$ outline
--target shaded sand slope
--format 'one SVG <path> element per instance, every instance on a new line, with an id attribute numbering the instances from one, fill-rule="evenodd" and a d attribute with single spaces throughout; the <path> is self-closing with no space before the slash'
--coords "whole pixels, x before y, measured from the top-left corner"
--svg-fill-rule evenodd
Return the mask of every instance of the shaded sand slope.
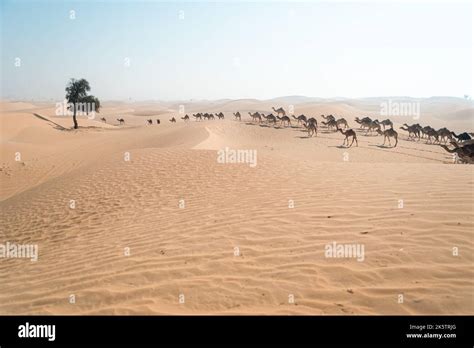
<path id="1" fill-rule="evenodd" d="M 450 158 L 438 147 L 400 140 L 400 146 L 392 150 L 377 147 L 381 137 L 360 137 L 360 148 L 341 149 L 342 134 L 323 133 L 312 139 L 300 138 L 305 134 L 296 128 L 275 129 L 225 120 L 221 121 L 118 129 L 85 129 L 75 132 L 64 132 L 48 127 L 30 150 L 23 141 L 25 156 L 37 156 L 41 165 L 21 167 L 27 177 L 38 178 L 34 183 L 11 190 L 2 187 L 3 199 L 0 203 L 1 241 L 39 244 L 39 260 L 0 259 L 0 313 L 7 314 L 288 314 L 473 314 L 473 166 L 449 164 Z M 257 149 L 258 165 L 217 163 L 216 149 L 227 147 L 238 149 Z M 332 242 L 364 244 L 365 261 L 348 258 L 325 258 L 325 245 Z M 37 145 L 45 137 L 62 146 L 51 149 Z M 61 168 L 55 174 L 40 172 L 51 165 Z M 16 180 L 2 177 L 2 186 L 9 182 L 14 188 Z M 75 305 L 68 302 L 70 294 L 77 296 Z M 130 152 L 131 161 L 123 161 L 125 151 Z M 404 294 L 404 304 L 396 303 L 400 294 Z M 12 152 L 2 143 L 2 154 Z M 42 151 L 52 159 L 46 165 Z M 75 210 L 68 207 L 71 198 L 76 204 Z M 459 247 L 459 256 L 453 256 L 453 247 Z M 289 295 L 294 295 L 295 304 L 288 304 Z M 178 303 L 180 293 L 184 295 L 185 304 Z M 343 161 L 344 152 L 349 153 L 349 161 Z M 178 206 L 184 199 L 184 209 Z M 241 255 L 234 256 L 237 247 Z"/>

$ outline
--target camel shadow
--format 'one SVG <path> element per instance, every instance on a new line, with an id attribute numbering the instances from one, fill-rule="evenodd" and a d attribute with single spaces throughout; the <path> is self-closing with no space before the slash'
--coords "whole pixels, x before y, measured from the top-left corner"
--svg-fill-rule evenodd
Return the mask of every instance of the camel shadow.
<path id="1" fill-rule="evenodd" d="M 311 139 L 311 137 L 305 136 L 295 136 L 295 138 L 306 139 Z"/>
<path id="2" fill-rule="evenodd" d="M 376 144 L 378 145 L 373 145 L 369 144 L 369 146 L 375 147 L 383 149 L 391 149 L 395 147 L 392 146 L 382 145 Z"/>
<path id="3" fill-rule="evenodd" d="M 329 145 L 326 147 L 330 148 L 334 148 L 345 149 L 350 148 L 345 146 L 345 145 Z"/>

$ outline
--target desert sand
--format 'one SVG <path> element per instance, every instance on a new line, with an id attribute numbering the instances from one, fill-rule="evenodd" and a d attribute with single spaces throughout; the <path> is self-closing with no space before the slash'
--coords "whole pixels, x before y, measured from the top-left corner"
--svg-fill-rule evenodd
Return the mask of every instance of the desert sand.
<path id="1" fill-rule="evenodd" d="M 355 130 L 354 117 L 373 116 L 378 117 L 380 99 L 324 99 L 288 97 L 271 100 L 230 100 L 182 102 L 104 102 L 102 111 L 92 121 L 80 116 L 78 130 L 71 130 L 71 117 L 55 116 L 54 102 L 1 102 L 0 243 L 38 244 L 38 261 L 16 258 L 0 258 L 0 314 L 194 314 L 474 314 L 473 222 L 474 194 L 472 165 L 452 163 L 452 156 L 438 146 L 407 140 L 407 133 L 397 128 L 405 122 L 472 132 L 474 119 L 472 102 L 454 98 L 434 98 L 421 100 L 421 118 L 415 121 L 405 116 L 391 117 L 400 136 L 397 148 L 381 148 L 382 137 L 358 132 L 359 147 L 341 148 L 343 135 L 321 129 L 316 137 L 308 138 L 302 128 L 264 127 L 249 121 L 248 111 L 272 112 L 271 107 L 295 104 L 295 113 L 316 117 L 320 123 L 322 113 L 345 117 Z M 325 257 L 325 246 L 332 242 L 362 244 L 365 248 L 365 260 Z M 217 162 L 217 149 L 257 149 L 257 165 Z M 223 111 L 226 120 L 183 123 L 177 110 L 184 104 L 186 114 Z M 147 118 L 160 118 L 161 124 L 145 125 Z M 242 122 L 233 120 L 232 112 L 241 111 Z M 126 125 L 118 126 L 118 117 L 124 117 Z M 174 125 L 168 121 L 173 115 L 179 119 Z M 107 124 L 100 122 L 99 117 L 107 117 Z"/>

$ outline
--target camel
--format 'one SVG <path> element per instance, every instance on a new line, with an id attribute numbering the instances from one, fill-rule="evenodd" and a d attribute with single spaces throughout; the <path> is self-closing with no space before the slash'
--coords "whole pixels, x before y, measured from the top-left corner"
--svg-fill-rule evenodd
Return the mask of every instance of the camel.
<path id="1" fill-rule="evenodd" d="M 372 120 L 371 120 L 363 119 L 365 120 L 361 120 L 359 124 L 360 124 L 360 129 L 363 130 L 366 128 L 369 129 L 369 127 L 373 124 Z"/>
<path id="2" fill-rule="evenodd" d="M 286 116 L 286 114 L 285 110 L 281 107 L 277 109 L 276 110 L 273 106 L 272 108 L 274 112 L 275 111 L 277 114 L 277 116 L 282 115 L 282 116 Z"/>
<path id="3" fill-rule="evenodd" d="M 182 119 L 186 122 L 188 122 L 190 118 L 189 117 L 187 114 L 185 116 L 180 119 Z"/>
<path id="4" fill-rule="evenodd" d="M 327 126 L 328 129 L 335 128 L 336 128 L 336 132 L 337 130 L 337 122 L 333 119 L 330 120 L 326 122 L 322 121 L 321 123 L 326 126 Z"/>
<path id="5" fill-rule="evenodd" d="M 263 113 L 262 115 L 266 120 L 268 124 L 273 123 L 274 127 L 275 126 L 277 121 L 277 117 L 276 117 L 272 114 L 267 115 L 269 116 L 265 116 Z"/>
<path id="6" fill-rule="evenodd" d="M 299 124 L 307 121 L 307 120 L 306 116 L 302 114 L 303 115 L 299 115 L 301 116 L 295 117 L 293 114 L 292 117 L 297 120 L 297 124 Z"/>
<path id="7" fill-rule="evenodd" d="M 377 131 L 380 135 L 384 135 L 384 141 L 382 146 L 385 146 L 385 143 L 388 138 L 389 145 L 391 146 L 390 137 L 392 137 L 394 138 L 396 142 L 394 146 L 392 147 L 396 147 L 398 143 L 398 133 L 392 128 L 382 131 L 379 126 L 379 129 L 378 127 Z"/>
<path id="8" fill-rule="evenodd" d="M 316 125 L 317 128 L 317 120 L 313 117 L 309 118 L 305 123 L 307 126 L 307 124 L 311 124 L 312 123 Z"/>
<path id="9" fill-rule="evenodd" d="M 269 123 L 273 123 L 274 126 L 276 126 L 278 120 L 277 117 L 272 114 L 271 114 L 267 116 L 267 122 Z"/>
<path id="10" fill-rule="evenodd" d="M 355 131 L 351 129 L 345 130 L 345 131 L 339 128 L 337 128 L 337 131 L 341 132 L 344 136 L 345 134 L 345 138 L 342 145 L 344 147 L 346 143 L 346 148 L 347 147 L 351 147 L 353 144 L 355 140 L 356 143 L 357 148 L 358 146 L 357 136 Z M 352 141 L 350 146 L 349 145 L 349 137 L 352 137 Z M 346 140 L 347 141 L 347 145 L 346 142 Z"/>
<path id="11" fill-rule="evenodd" d="M 253 114 L 252 114 L 249 112 L 248 112 L 251 117 L 252 117 L 252 121 L 254 121 L 258 119 L 259 123 L 260 123 L 262 119 L 261 120 L 261 115 L 257 112 L 256 112 Z"/>
<path id="12" fill-rule="evenodd" d="M 356 123 L 360 124 L 360 129 L 362 129 L 366 127 L 368 128 L 371 123 L 372 123 L 372 119 L 368 117 L 364 117 L 363 119 L 358 119 L 360 118 L 356 117 L 355 120 Z"/>
<path id="13" fill-rule="evenodd" d="M 466 141 L 471 140 L 471 136 L 466 132 L 458 134 L 451 132 L 452 136 L 458 139 L 458 141 Z"/>
<path id="14" fill-rule="evenodd" d="M 102 117 L 100 120 L 105 123 L 107 123 L 106 118 Z"/>
<path id="15" fill-rule="evenodd" d="M 462 146 L 458 146 L 455 142 L 451 142 L 455 147 L 452 149 L 450 149 L 445 145 L 440 144 L 440 146 L 448 152 L 451 153 L 456 153 L 459 160 L 464 163 L 474 163 L 474 144 L 471 144 Z"/>
<path id="16" fill-rule="evenodd" d="M 377 120 L 373 120 L 375 121 L 370 122 L 367 127 L 366 136 L 370 133 L 368 132 L 372 133 L 374 130 L 378 132 L 379 129 L 380 131 L 380 125 L 378 121 Z"/>
<path id="17" fill-rule="evenodd" d="M 450 144 L 454 146 L 454 148 L 462 148 L 462 150 L 465 154 L 469 154 L 470 155 L 474 154 L 474 142 L 468 143 L 469 144 L 462 143 L 464 144 L 459 144 L 455 141 L 451 141 Z"/>
<path id="18" fill-rule="evenodd" d="M 213 114 L 212 113 L 208 115 L 208 119 L 211 120 L 211 119 L 214 120 L 215 118 Z"/>
<path id="19" fill-rule="evenodd" d="M 324 116 L 326 115 L 321 115 L 321 117 L 325 119 L 327 121 L 336 120 L 334 116 L 331 114 L 332 115 Z"/>
<path id="20" fill-rule="evenodd" d="M 339 118 L 341 119 L 336 120 L 336 123 L 339 129 L 340 125 L 344 125 L 344 129 L 348 128 L 348 124 L 346 120 L 343 118 Z"/>
<path id="21" fill-rule="evenodd" d="M 432 127 L 428 126 L 424 126 L 426 127 L 422 127 L 420 131 L 421 133 L 421 138 L 424 138 L 425 135 L 428 136 L 428 133 L 430 130 L 435 131 Z"/>
<path id="22" fill-rule="evenodd" d="M 430 142 L 429 143 L 433 144 L 433 139 L 437 142 L 439 143 L 439 135 L 437 131 L 433 129 L 431 129 L 426 132 L 427 137 L 427 141 L 426 143 Z"/>
<path id="23" fill-rule="evenodd" d="M 202 121 L 202 114 L 200 113 L 196 114 L 193 114 L 193 117 L 195 117 L 196 121 Z"/>
<path id="24" fill-rule="evenodd" d="M 437 131 L 440 141 L 443 140 L 444 140 L 445 144 L 446 144 L 448 140 L 452 141 L 452 137 L 451 130 L 450 132 L 446 127 L 442 128 Z"/>
<path id="25" fill-rule="evenodd" d="M 303 123 L 303 126 L 307 129 L 308 133 L 308 137 L 312 137 L 314 133 L 317 137 L 317 124 L 315 123 L 309 122 L 306 124 L 307 123 Z"/>
<path id="26" fill-rule="evenodd" d="M 408 137 L 411 138 L 415 139 L 417 136 L 419 140 L 421 138 L 420 134 L 421 132 L 421 128 L 417 126 L 420 126 L 418 125 L 412 125 L 410 126 L 405 123 L 399 128 L 406 131 L 408 131 L 409 134 Z M 405 127 L 407 128 L 402 128 Z"/>
<path id="27" fill-rule="evenodd" d="M 176 123 L 176 121 L 175 117 L 172 117 L 169 121 L 172 123 Z"/>
<path id="28" fill-rule="evenodd" d="M 157 124 L 160 124 L 160 119 L 156 119 Z"/>
<path id="29" fill-rule="evenodd" d="M 417 123 L 418 124 L 413 124 L 413 126 L 416 130 L 416 133 L 418 134 L 419 140 L 421 137 L 423 127 L 421 125 Z"/>
<path id="30" fill-rule="evenodd" d="M 219 118 L 217 119 L 224 119 L 224 114 L 221 112 L 215 115 Z"/>
<path id="31" fill-rule="evenodd" d="M 153 123 L 152 119 L 148 119 L 147 122 L 148 125 L 152 125 Z"/>
<path id="32" fill-rule="evenodd" d="M 365 117 L 361 119 L 358 116 L 357 118 L 356 116 L 355 121 L 360 124 L 363 121 L 370 121 L 371 123 L 372 119 L 369 117 Z"/>
<path id="33" fill-rule="evenodd" d="M 281 125 L 285 126 L 286 123 L 286 126 L 291 126 L 291 121 L 289 117 L 287 116 L 280 117 L 278 115 L 277 117 L 280 122 L 280 126 Z"/>
<path id="34" fill-rule="evenodd" d="M 241 121 L 241 116 L 240 112 L 235 113 L 233 114 L 236 120 L 239 119 L 237 120 Z"/>
<path id="35" fill-rule="evenodd" d="M 125 122 L 123 118 L 118 119 L 116 120 L 119 121 L 119 124 L 124 124 Z"/>
<path id="36" fill-rule="evenodd" d="M 390 126 L 393 130 L 393 124 L 391 120 L 390 119 L 386 119 L 380 122 L 380 123 L 383 127 L 385 131 L 386 125 L 387 127 Z"/>

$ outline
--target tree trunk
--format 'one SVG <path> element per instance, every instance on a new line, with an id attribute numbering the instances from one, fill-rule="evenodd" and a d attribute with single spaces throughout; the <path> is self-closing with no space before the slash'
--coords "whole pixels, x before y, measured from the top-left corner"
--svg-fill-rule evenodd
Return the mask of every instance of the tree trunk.
<path id="1" fill-rule="evenodd" d="M 74 108 L 73 115 L 74 129 L 78 129 L 78 125 L 76 117 L 76 105 L 74 102 L 73 107 Z"/>

